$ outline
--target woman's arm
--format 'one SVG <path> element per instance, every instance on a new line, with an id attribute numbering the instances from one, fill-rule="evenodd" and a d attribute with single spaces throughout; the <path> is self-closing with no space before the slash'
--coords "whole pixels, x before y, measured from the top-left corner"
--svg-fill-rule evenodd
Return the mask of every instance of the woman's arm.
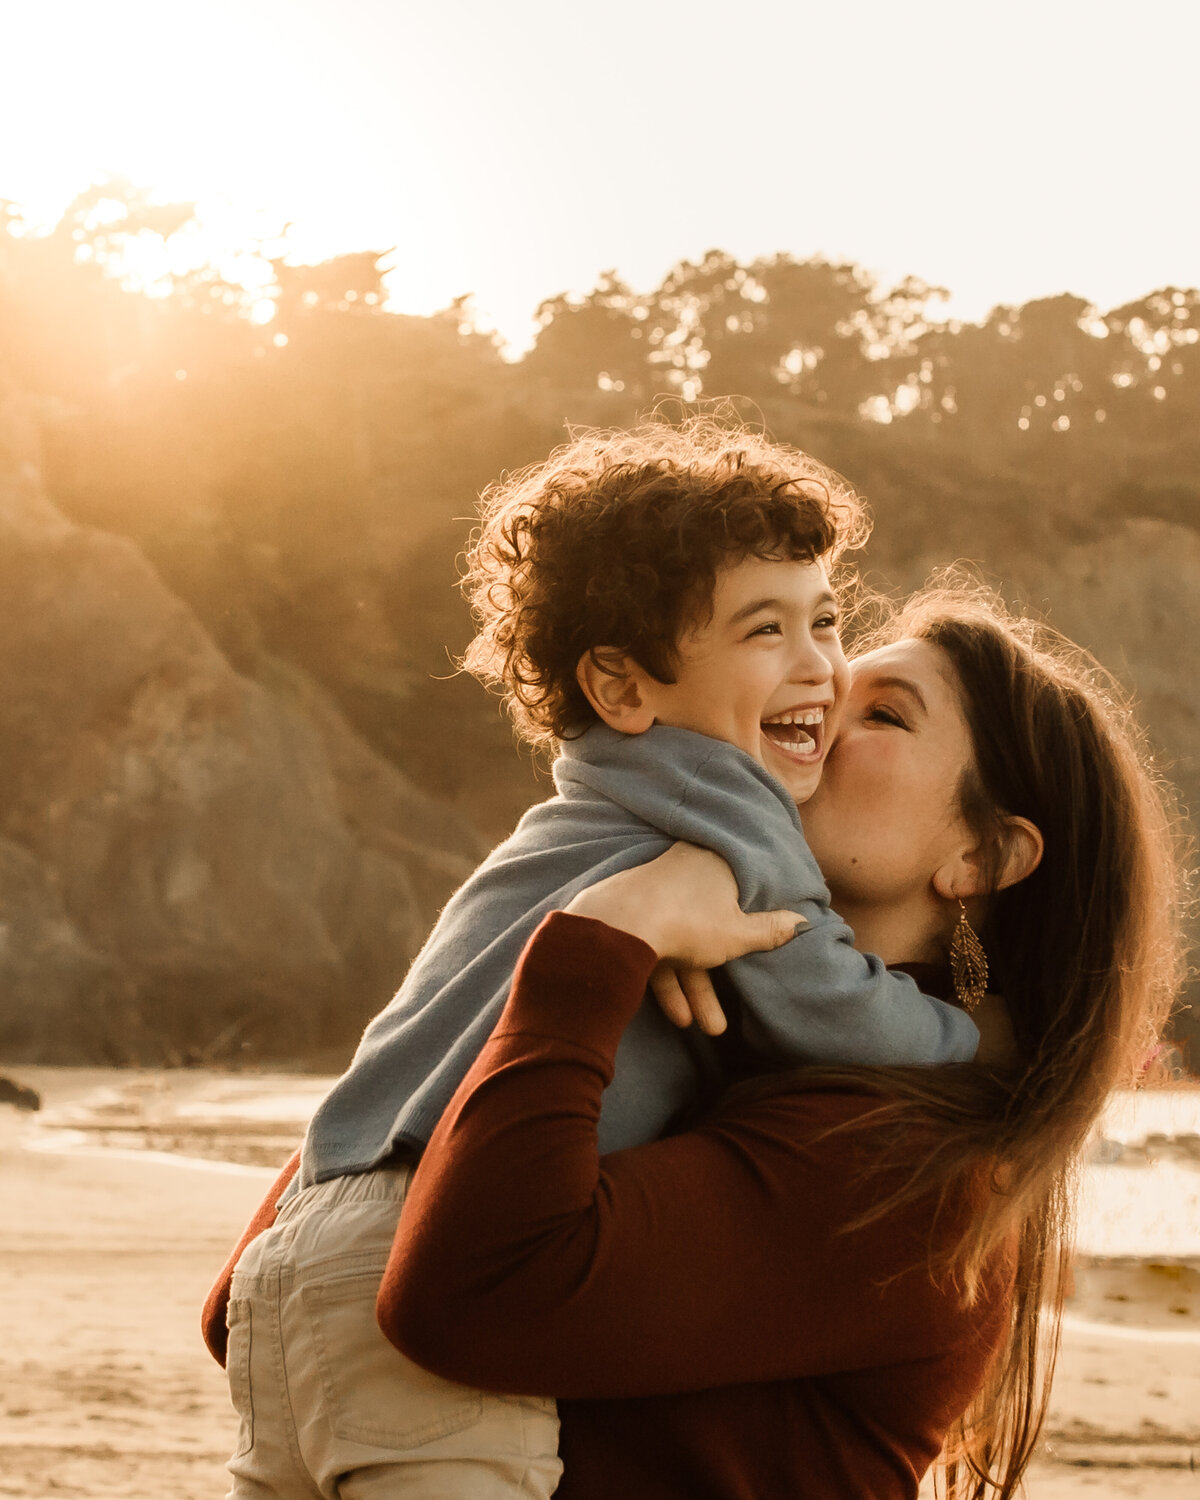
<path id="1" fill-rule="evenodd" d="M 846 1129 L 872 1107 L 865 1095 L 782 1093 L 729 1108 L 705 1128 L 599 1160 L 595 1125 L 621 1033 L 642 1001 L 647 979 L 664 950 L 579 915 L 553 914 L 541 927 L 525 952 L 504 1017 L 437 1128 L 415 1176 L 378 1299 L 380 1325 L 405 1353 L 441 1375 L 481 1386 L 570 1397 L 629 1397 L 860 1369 L 936 1356 L 966 1336 L 991 1337 L 1002 1310 L 1003 1273 L 982 1306 L 964 1312 L 952 1290 L 936 1288 L 926 1271 L 934 1215 L 922 1204 L 845 1234 L 840 1229 L 898 1183 L 862 1176 L 871 1154 L 871 1130 Z M 947 1211 L 937 1232 L 952 1235 L 970 1204 Z M 646 926 L 640 906 L 630 924 Z"/>
<path id="2" fill-rule="evenodd" d="M 724 861 L 708 851 L 679 843 L 651 863 L 599 882 L 581 893 L 571 905 L 583 912 L 592 912 L 659 947 L 664 955 L 685 960 L 700 973 L 753 949 L 776 947 L 793 937 L 797 923 L 806 920 L 791 912 L 744 914 L 739 908 L 736 882 Z M 300 1151 L 296 1151 L 273 1183 L 227 1259 L 204 1304 L 201 1317 L 202 1334 L 209 1351 L 220 1364 L 225 1365 L 228 1332 L 226 1321 L 233 1272 L 247 1244 L 275 1223 L 277 1202 L 300 1168 Z M 719 1002 L 711 995 L 712 1014 L 720 1018 Z M 692 1017 L 689 1013 L 677 1018 L 677 1024 L 688 1025 Z"/>

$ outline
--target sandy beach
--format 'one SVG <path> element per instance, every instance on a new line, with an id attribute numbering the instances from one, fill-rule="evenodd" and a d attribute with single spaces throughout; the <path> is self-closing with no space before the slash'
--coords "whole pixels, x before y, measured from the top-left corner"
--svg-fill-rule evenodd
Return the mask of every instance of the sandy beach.
<path id="1" fill-rule="evenodd" d="M 323 1079 L 266 1076 L 31 1068 L 8 1071 L 43 1095 L 38 1115 L 0 1105 L 0 1264 L 0 1314 L 6 1334 L 0 1361 L 0 1494 L 30 1500 L 213 1500 L 226 1492 L 223 1462 L 234 1432 L 223 1376 L 198 1338 L 198 1310 L 215 1271 L 327 1084 Z M 1042 1455 L 1027 1487 L 1031 1499 L 1200 1496 L 1200 1089 L 1121 1101 L 1111 1113 L 1085 1187 L 1075 1294 L 1069 1305 L 1060 1369 Z"/>

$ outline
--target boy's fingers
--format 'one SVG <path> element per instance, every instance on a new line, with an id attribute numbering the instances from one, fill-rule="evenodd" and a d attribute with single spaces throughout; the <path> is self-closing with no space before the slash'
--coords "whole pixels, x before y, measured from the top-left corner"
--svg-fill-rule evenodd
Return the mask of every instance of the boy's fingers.
<path id="1" fill-rule="evenodd" d="M 713 1036 L 719 1035 L 727 1029 L 727 1021 L 711 981 L 708 971 L 701 969 L 687 969 L 682 972 L 679 979 L 696 1023 L 705 1034 Z"/>
<path id="2" fill-rule="evenodd" d="M 667 962 L 656 967 L 650 978 L 650 987 L 663 1013 L 672 1024 L 684 1030 L 691 1025 L 693 1019 L 689 1004 L 674 967 Z"/>

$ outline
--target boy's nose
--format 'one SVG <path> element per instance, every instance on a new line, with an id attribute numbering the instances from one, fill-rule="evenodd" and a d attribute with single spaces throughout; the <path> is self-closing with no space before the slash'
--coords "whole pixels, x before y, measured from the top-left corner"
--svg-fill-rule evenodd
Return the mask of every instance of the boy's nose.
<path id="1" fill-rule="evenodd" d="M 821 651 L 815 642 L 811 640 L 799 647 L 793 659 L 791 675 L 792 680 L 801 682 L 822 684 L 829 681 L 833 675 L 833 666 L 825 652 Z"/>

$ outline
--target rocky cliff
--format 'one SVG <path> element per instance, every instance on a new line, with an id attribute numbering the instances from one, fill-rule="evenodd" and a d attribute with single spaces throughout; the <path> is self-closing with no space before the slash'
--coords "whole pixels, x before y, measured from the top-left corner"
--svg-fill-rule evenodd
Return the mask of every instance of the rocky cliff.
<path id="1" fill-rule="evenodd" d="M 259 681 L 238 673 L 130 540 L 73 523 L 54 508 L 39 485 L 35 451 L 22 440 L 31 428 L 9 404 L 0 451 L 0 1034 L 7 1059 L 144 1061 L 340 1055 L 395 987 L 444 898 L 479 859 L 479 839 L 455 812 L 416 789 L 359 738 L 325 691 L 296 667 L 262 658 Z"/>

